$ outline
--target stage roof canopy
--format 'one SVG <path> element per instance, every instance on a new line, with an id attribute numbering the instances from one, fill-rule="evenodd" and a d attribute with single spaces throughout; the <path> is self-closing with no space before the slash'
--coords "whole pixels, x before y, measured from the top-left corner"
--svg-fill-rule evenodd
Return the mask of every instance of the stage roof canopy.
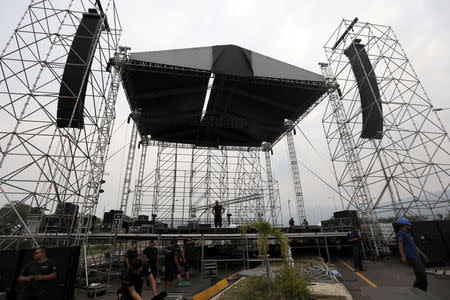
<path id="1" fill-rule="evenodd" d="M 129 59 L 123 68 L 122 79 L 134 120 L 141 135 L 145 136 L 149 135 L 152 140 L 216 147 L 221 146 L 232 146 L 259 147 L 266 143 L 273 143 L 285 130 L 288 123 L 296 120 L 327 91 L 324 79 L 321 75 L 309 71 L 234 45 L 217 46 L 161 51 L 131 53 Z"/>

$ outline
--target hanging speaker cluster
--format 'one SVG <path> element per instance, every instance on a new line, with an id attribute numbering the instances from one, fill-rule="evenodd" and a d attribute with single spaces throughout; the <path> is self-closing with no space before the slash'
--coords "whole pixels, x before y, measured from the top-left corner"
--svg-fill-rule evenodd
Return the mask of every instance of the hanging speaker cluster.
<path id="1" fill-rule="evenodd" d="M 376 77 L 373 67 L 371 63 L 364 45 L 360 44 L 360 40 L 354 40 L 344 53 L 349 59 L 354 75 L 356 79 L 360 95 L 362 111 L 363 123 L 361 138 L 374 139 L 381 139 L 383 131 L 383 119 L 381 99 Z"/>
<path id="2" fill-rule="evenodd" d="M 92 62 L 96 47 L 97 41 L 101 32 L 103 24 L 103 19 L 102 14 L 99 14 L 96 9 L 89 9 L 89 13 L 84 13 L 73 40 L 67 59 L 62 78 L 59 94 L 57 110 L 57 126 L 60 128 L 84 128 L 83 114 L 88 80 Z"/>

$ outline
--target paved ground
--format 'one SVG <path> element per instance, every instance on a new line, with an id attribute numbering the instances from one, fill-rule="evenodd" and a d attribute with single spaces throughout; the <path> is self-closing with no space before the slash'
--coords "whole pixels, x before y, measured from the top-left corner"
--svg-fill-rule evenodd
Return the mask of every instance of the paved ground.
<path id="1" fill-rule="evenodd" d="M 369 281 L 377 286 L 396 287 L 411 287 L 415 279 L 414 273 L 409 266 L 401 264 L 398 260 L 392 259 L 387 259 L 389 260 L 374 262 L 365 262 L 365 267 L 367 270 L 360 273 L 362 275 Z M 361 293 L 361 287 L 366 286 L 370 286 L 370 283 L 366 281 L 348 268 L 344 263 L 336 259 L 333 263 L 334 263 L 343 277 L 342 281 L 352 296 L 354 300 L 361 300 L 365 299 Z M 428 292 L 439 299 L 446 300 L 450 299 L 450 276 L 441 277 L 430 274 L 428 274 Z M 342 260 L 346 263 L 351 266 L 352 264 L 350 260 Z"/>

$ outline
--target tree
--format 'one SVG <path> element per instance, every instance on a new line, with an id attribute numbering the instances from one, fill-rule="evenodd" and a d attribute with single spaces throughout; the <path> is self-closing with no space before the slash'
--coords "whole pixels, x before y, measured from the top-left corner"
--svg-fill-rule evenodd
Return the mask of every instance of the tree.
<path id="1" fill-rule="evenodd" d="M 0 210 L 0 234 L 4 235 L 8 235 L 12 233 L 14 229 L 17 229 L 23 226 L 19 218 L 12 208 L 10 204 L 5 204 Z M 20 203 L 18 204 L 14 204 L 17 211 L 25 222 L 28 214 L 42 214 L 43 209 L 29 206 L 31 205 Z"/>
<path id="2" fill-rule="evenodd" d="M 255 228 L 258 234 L 258 245 L 259 255 L 265 258 L 266 272 L 267 278 L 270 286 L 270 269 L 268 257 L 267 253 L 268 243 L 268 236 L 270 235 L 275 236 L 280 243 L 281 249 L 281 255 L 284 259 L 287 255 L 288 249 L 288 240 L 279 229 L 273 228 L 269 222 L 260 219 L 256 222 L 249 222 L 245 224 L 242 228 L 242 234 L 245 236 L 249 228 Z"/>

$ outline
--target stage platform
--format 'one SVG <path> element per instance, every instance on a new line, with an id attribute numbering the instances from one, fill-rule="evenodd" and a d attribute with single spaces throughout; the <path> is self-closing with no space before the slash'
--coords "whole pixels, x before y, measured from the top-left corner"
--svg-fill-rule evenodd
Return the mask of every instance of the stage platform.
<path id="1" fill-rule="evenodd" d="M 203 238 L 205 240 L 229 240 L 246 238 L 249 239 L 257 239 L 259 234 L 253 233 L 249 233 L 244 236 L 239 233 L 222 233 L 218 232 L 212 233 L 195 233 L 179 234 L 175 233 L 167 234 L 154 234 L 150 233 L 146 234 L 122 233 L 108 233 L 90 233 L 86 234 L 89 239 L 107 239 L 113 237 L 120 239 L 159 240 L 182 239 L 190 238 L 195 239 Z M 347 236 L 347 232 L 294 232 L 284 234 L 288 239 L 303 238 L 322 238 L 343 237 Z M 33 236 L 39 239 L 43 238 L 54 239 L 61 239 L 74 238 L 74 235 L 70 235 L 62 233 L 37 233 Z M 0 240 L 7 239 L 30 239 L 32 236 L 28 235 L 0 235 Z M 269 236 L 270 239 L 274 239 L 274 236 Z"/>

